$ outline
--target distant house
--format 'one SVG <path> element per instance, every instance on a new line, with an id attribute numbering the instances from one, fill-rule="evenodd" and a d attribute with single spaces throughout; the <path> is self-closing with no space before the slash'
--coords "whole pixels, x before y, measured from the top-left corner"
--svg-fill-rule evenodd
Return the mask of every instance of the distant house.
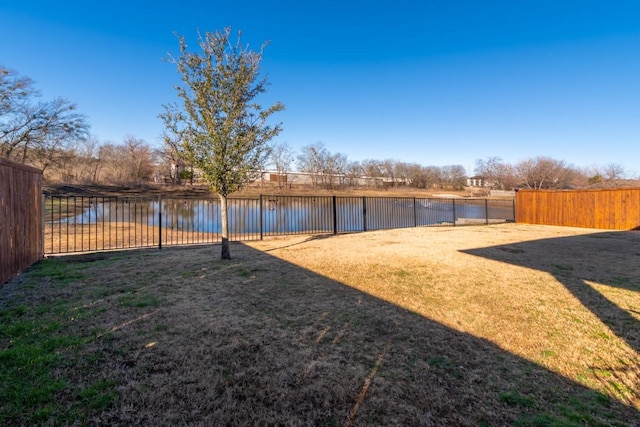
<path id="1" fill-rule="evenodd" d="M 484 177 L 480 176 L 473 176 L 467 178 L 467 186 L 470 187 L 484 187 L 488 186 L 488 185 Z"/>

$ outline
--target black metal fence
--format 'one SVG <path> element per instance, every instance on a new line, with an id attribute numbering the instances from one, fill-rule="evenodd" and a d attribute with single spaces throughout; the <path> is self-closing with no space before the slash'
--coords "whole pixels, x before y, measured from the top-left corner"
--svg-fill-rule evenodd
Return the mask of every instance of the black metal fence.
<path id="1" fill-rule="evenodd" d="M 515 221 L 515 200 L 419 198 L 403 197 L 284 196 L 261 196 L 257 198 L 236 198 L 228 200 L 229 238 L 236 241 L 258 240 L 266 236 L 301 234 L 333 234 L 395 228 L 479 224 Z M 205 199 L 158 197 L 142 197 L 46 196 L 44 202 L 44 254 L 97 251 L 131 248 L 216 243 L 221 240 L 220 202 L 218 198 Z"/>

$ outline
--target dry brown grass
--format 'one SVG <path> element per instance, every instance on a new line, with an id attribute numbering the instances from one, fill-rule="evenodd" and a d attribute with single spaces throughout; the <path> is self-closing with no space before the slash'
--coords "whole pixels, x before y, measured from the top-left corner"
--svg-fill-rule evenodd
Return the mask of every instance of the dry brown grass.
<path id="1" fill-rule="evenodd" d="M 44 254 L 53 254 L 98 251 L 147 247 L 159 247 L 160 230 L 157 226 L 126 222 L 99 222 L 92 224 L 45 224 L 44 239 Z M 199 232 L 168 227 L 162 227 L 162 246 L 183 245 L 191 245 L 220 242 L 221 238 L 218 233 Z M 254 237 L 245 233 L 242 237 L 249 238 Z"/>
<path id="2" fill-rule="evenodd" d="M 110 424 L 267 425 L 553 425 L 635 425 L 640 422 L 640 233 L 505 224 L 491 226 L 406 229 L 335 236 L 299 236 L 232 245 L 232 262 L 219 261 L 219 247 L 179 248 L 64 257 L 58 260 L 86 277 L 64 285 L 29 278 L 29 271 L 0 289 L 0 301 L 26 301 L 31 305 L 66 297 L 91 314 L 82 322 L 68 322 L 68 329 L 103 331 L 84 351 L 104 355 L 85 377 L 115 379 L 119 395 L 117 405 L 94 415 L 93 422 Z M 79 382 L 77 367 L 63 374 Z"/>

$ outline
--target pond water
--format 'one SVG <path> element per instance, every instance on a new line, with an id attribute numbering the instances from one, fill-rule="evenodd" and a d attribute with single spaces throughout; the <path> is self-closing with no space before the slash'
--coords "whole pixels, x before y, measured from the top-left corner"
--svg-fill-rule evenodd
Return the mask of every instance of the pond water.
<path id="1" fill-rule="evenodd" d="M 256 199 L 230 199 L 228 209 L 230 233 L 286 234 L 335 231 L 340 232 L 446 224 L 453 224 L 462 220 L 513 220 L 513 206 L 512 201 L 432 199 L 341 197 L 334 199 L 330 197 L 295 197 L 291 196 Z M 76 216 L 70 216 L 60 222 L 70 224 L 95 224 L 99 222 L 120 223 L 133 222 L 148 226 L 157 226 L 161 223 L 163 227 L 196 232 L 219 233 L 221 227 L 219 199 L 136 199 L 90 198 L 88 207 Z"/>

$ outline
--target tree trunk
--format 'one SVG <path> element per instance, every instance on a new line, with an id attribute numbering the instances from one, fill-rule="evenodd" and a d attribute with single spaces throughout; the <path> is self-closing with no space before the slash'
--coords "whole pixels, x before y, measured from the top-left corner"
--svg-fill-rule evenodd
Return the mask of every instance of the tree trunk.
<path id="1" fill-rule="evenodd" d="M 229 233 L 227 209 L 227 196 L 220 195 L 221 207 L 221 232 L 222 238 L 221 255 L 221 259 L 226 260 L 231 259 L 229 245 Z"/>

